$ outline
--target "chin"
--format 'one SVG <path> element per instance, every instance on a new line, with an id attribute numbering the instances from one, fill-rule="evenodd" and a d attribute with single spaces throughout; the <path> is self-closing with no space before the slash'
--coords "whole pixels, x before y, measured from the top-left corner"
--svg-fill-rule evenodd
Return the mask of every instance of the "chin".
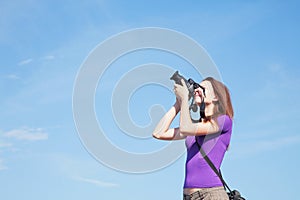
<path id="1" fill-rule="evenodd" d="M 195 97 L 194 99 L 194 103 L 198 105 L 202 104 L 200 103 L 202 102 L 200 97 Z"/>
<path id="2" fill-rule="evenodd" d="M 206 114 L 205 112 L 205 116 L 208 117 L 212 117 L 214 115 L 211 113 Z"/>

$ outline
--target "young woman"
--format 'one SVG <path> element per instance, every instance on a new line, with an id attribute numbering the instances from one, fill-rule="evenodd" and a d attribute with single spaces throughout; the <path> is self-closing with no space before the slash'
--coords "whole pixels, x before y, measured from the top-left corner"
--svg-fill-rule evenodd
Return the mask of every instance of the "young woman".
<path id="1" fill-rule="evenodd" d="M 233 110 L 229 92 L 226 86 L 213 78 L 209 77 L 200 82 L 200 86 L 194 83 L 194 103 L 198 105 L 205 102 L 205 117 L 198 122 L 193 122 L 190 115 L 189 102 L 189 92 L 184 81 L 181 79 L 182 85 L 174 84 L 174 92 L 176 96 L 176 102 L 162 118 L 156 127 L 153 133 L 153 137 L 163 140 L 172 140 L 185 139 L 187 150 L 187 155 L 185 173 L 185 178 L 183 192 L 183 199 L 196 200 L 228 200 L 228 197 L 219 178 L 210 167 L 204 159 L 199 150 L 197 142 L 216 167 L 219 170 L 225 153 L 229 145 L 232 129 Z M 170 128 L 170 125 L 180 111 L 180 123 L 178 128 Z"/>

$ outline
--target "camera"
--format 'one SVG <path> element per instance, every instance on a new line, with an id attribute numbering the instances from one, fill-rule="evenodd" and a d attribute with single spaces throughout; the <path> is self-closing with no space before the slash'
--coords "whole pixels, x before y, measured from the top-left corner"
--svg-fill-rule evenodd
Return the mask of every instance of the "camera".
<path id="1" fill-rule="evenodd" d="M 172 80 L 177 84 L 182 85 L 181 80 L 182 79 L 184 80 L 188 89 L 189 93 L 189 100 L 193 95 L 195 87 L 196 88 L 197 88 L 195 84 L 199 85 L 192 80 L 194 79 L 189 78 L 187 81 L 182 75 L 181 76 L 177 70 L 170 78 Z"/>
<path id="2" fill-rule="evenodd" d="M 200 87 L 202 89 L 204 97 L 205 97 L 205 88 L 200 85 L 193 80 L 194 79 L 189 78 L 187 81 L 182 75 L 181 76 L 177 70 L 169 79 L 175 81 L 176 84 L 178 84 L 182 85 L 181 80 L 182 79 L 184 80 L 188 89 L 189 93 L 189 99 L 193 97 L 194 93 L 194 90 Z M 200 117 L 199 121 L 201 121 L 202 118 L 205 118 L 205 106 L 204 99 L 203 97 L 200 107 Z M 194 99 L 193 99 L 189 108 L 191 110 L 194 112 L 196 112 L 198 109 L 197 105 L 193 103 Z"/>

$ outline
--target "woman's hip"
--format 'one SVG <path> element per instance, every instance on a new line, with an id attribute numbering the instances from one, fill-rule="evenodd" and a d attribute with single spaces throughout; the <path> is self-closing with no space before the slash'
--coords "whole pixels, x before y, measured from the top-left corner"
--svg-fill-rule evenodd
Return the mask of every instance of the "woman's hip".
<path id="1" fill-rule="evenodd" d="M 201 188 L 185 189 L 184 192 L 183 196 L 183 200 L 227 200 L 229 199 L 227 194 L 223 186 L 219 187 L 207 188 Z"/>

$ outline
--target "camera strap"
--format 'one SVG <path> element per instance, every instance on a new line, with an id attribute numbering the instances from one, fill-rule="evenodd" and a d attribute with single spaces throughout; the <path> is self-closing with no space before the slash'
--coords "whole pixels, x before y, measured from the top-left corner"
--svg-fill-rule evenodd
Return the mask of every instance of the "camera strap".
<path id="1" fill-rule="evenodd" d="M 218 170 L 207 155 L 203 149 L 200 145 L 197 140 L 197 138 L 195 135 L 195 140 L 201 154 L 205 160 L 211 168 L 217 175 L 220 179 L 222 183 L 225 190 L 228 189 L 228 190 L 231 194 L 232 192 L 229 187 L 226 183 L 222 176 L 221 171 L 222 170 Z"/>

